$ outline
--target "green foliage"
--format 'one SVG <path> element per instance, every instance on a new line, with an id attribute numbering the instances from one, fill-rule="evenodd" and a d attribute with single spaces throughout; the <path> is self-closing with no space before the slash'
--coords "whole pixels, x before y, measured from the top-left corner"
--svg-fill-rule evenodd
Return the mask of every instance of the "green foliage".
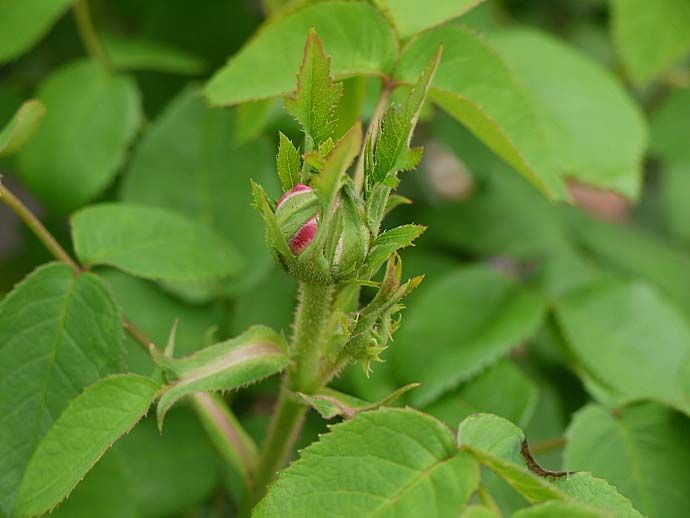
<path id="1" fill-rule="evenodd" d="M 148 206 L 112 203 L 93 206 L 83 209 L 75 214 L 72 219 L 73 238 L 77 255 L 85 265 L 110 265 L 137 276 L 155 279 L 186 280 L 198 280 L 222 277 L 236 272 L 241 260 L 234 248 L 210 229 L 171 211 Z"/>
<path id="2" fill-rule="evenodd" d="M 404 39 L 430 28 L 444 23 L 465 13 L 480 4 L 484 0 L 437 0 L 429 4 L 424 4 L 415 0 L 375 0 L 376 4 L 380 6 L 392 19 L 397 29 L 399 36 Z"/>
<path id="3" fill-rule="evenodd" d="M 17 494 L 16 511 L 19 515 L 38 515 L 50 510 L 67 496 L 84 475 L 112 444 L 116 440 L 131 429 L 148 410 L 159 388 L 158 384 L 147 378 L 131 374 L 126 374 L 104 378 L 88 388 L 70 403 L 40 441 L 28 465 Z"/>
<path id="4" fill-rule="evenodd" d="M 127 149 L 135 136 L 141 121 L 140 95 L 136 85 L 130 77 L 111 75 L 94 63 L 80 61 L 62 67 L 48 77 L 39 87 L 37 97 L 46 107 L 47 113 L 36 134 L 22 150 L 18 158 L 18 167 L 22 179 L 45 203 L 56 210 L 65 211 L 79 207 L 102 193 L 112 181 L 124 161 Z"/>
<path id="5" fill-rule="evenodd" d="M 0 133 L 0 157 L 11 155 L 19 151 L 33 135 L 38 127 L 46 112 L 45 106 L 39 100 L 32 100 L 24 102 L 12 119 L 5 126 Z"/>
<path id="6" fill-rule="evenodd" d="M 19 486 L 31 457 L 53 422 L 60 416 L 70 400 L 101 377 L 122 370 L 124 365 L 119 311 L 105 286 L 95 275 L 87 273 L 75 275 L 67 265 L 49 264 L 38 269 L 12 291 L 0 304 L 0 424 L 0 465 L 3 475 L 0 491 L 0 509 L 7 515 L 11 514 Z"/>
<path id="7" fill-rule="evenodd" d="M 143 38 L 124 37 L 115 35 L 108 35 L 103 38 L 103 44 L 110 59 L 117 70 L 124 71 L 136 71 L 143 70 L 195 76 L 205 71 L 206 65 L 202 59 L 193 54 L 156 41 Z"/>

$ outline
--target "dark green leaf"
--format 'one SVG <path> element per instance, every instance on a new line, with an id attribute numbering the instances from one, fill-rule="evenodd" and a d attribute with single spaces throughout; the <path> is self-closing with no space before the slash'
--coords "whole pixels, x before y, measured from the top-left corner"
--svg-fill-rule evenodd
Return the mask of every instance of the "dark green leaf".
<path id="1" fill-rule="evenodd" d="M 162 43 L 144 38 L 128 36 L 124 37 L 111 34 L 101 38 L 106 51 L 115 68 L 120 71 L 129 70 L 135 71 L 144 70 L 186 75 L 199 75 L 205 71 L 206 65 L 202 59 L 184 50 L 178 49 Z"/>

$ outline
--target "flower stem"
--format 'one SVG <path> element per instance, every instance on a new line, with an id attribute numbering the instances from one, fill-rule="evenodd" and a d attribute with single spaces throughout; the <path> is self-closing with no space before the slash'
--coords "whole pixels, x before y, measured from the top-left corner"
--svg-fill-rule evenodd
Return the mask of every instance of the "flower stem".
<path id="1" fill-rule="evenodd" d="M 79 34 L 83 44 L 91 58 L 99 62 L 109 72 L 113 72 L 113 65 L 108 55 L 99 38 L 91 16 L 88 0 L 77 0 L 74 6 L 74 12 Z"/>

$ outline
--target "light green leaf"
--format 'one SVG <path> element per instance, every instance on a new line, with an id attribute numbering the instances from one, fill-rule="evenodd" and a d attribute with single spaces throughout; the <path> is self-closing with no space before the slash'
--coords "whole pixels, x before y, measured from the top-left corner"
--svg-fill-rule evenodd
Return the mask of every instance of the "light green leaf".
<path id="1" fill-rule="evenodd" d="M 120 371 L 124 368 L 120 314 L 108 291 L 98 277 L 89 273 L 75 274 L 68 265 L 53 263 L 37 269 L 5 297 L 0 306 L 0 474 L 0 513 L 11 515 L 17 490 L 27 464 L 40 440 L 70 401 L 86 387 L 106 375 Z"/>
<path id="2" fill-rule="evenodd" d="M 423 225 L 407 224 L 382 232 L 372 243 L 364 268 L 365 272 L 364 277 L 369 277 L 374 274 L 385 261 L 395 252 L 403 248 L 411 246 L 416 239 L 427 229 Z"/>
<path id="3" fill-rule="evenodd" d="M 472 414 L 482 412 L 495 414 L 509 420 L 519 426 L 527 426 L 534 412 L 538 397 L 537 387 L 519 368 L 509 361 L 502 361 L 472 379 L 456 391 L 448 393 L 424 408 L 424 411 L 442 420 L 450 426 L 454 426 L 461 420 Z"/>
<path id="4" fill-rule="evenodd" d="M 627 498 L 618 492 L 617 488 L 602 478 L 597 478 L 588 472 L 576 472 L 564 477 L 557 478 L 553 482 L 557 487 L 580 502 L 609 512 L 607 516 L 612 515 L 623 518 L 642 518 L 642 516 Z"/>
<path id="5" fill-rule="evenodd" d="M 158 405 L 158 422 L 161 429 L 166 412 L 181 398 L 195 392 L 232 390 L 252 383 L 283 370 L 288 364 L 287 346 L 282 336 L 263 326 L 255 326 L 237 337 L 205 348 L 188 357 L 169 359 L 161 356 L 157 360 L 165 370 L 173 376 L 173 382 L 165 388 Z"/>
<path id="6" fill-rule="evenodd" d="M 612 0 L 612 32 L 620 57 L 634 81 L 643 85 L 653 80 L 685 56 L 690 50 L 690 4 L 685 0 L 656 0 L 652 7 L 644 0 Z"/>
<path id="7" fill-rule="evenodd" d="M 684 163 L 673 163 L 666 166 L 661 175 L 659 189 L 660 208 L 663 215 L 665 225 L 671 235 L 686 244 L 690 243 L 690 207 L 687 202 L 690 197 L 690 160 Z"/>
<path id="8" fill-rule="evenodd" d="M 205 93 L 213 105 L 229 105 L 285 95 L 294 90 L 295 78 L 300 65 L 305 39 L 310 28 L 315 28 L 323 42 L 326 55 L 331 56 L 331 71 L 336 79 L 360 75 L 381 75 L 391 69 L 397 57 L 397 46 L 393 30 L 382 16 L 374 7 L 362 2 L 333 1 L 320 3 L 302 8 L 268 22 L 225 66 L 217 72 L 206 85 Z"/>
<path id="9" fill-rule="evenodd" d="M 589 405 L 576 414 L 567 433 L 567 444 L 565 452 L 565 466 L 570 469 L 580 469 L 590 471 L 596 476 L 605 477 L 635 504 L 642 512 L 651 517 L 684 517 L 690 507 L 690 494 L 682 488 L 690 487 L 690 471 L 686 468 L 690 463 L 690 419 L 659 405 L 648 403 L 625 408 L 615 416 L 601 406 Z"/>
<path id="10" fill-rule="evenodd" d="M 308 34 L 301 66 L 297 78 L 297 86 L 295 92 L 284 100 L 285 110 L 293 116 L 301 125 L 311 144 L 315 148 L 332 136 L 335 126 L 334 116 L 336 107 L 343 93 L 343 83 L 334 83 L 331 75 L 330 60 L 324 53 L 323 45 L 315 30 L 311 29 Z"/>
<path id="11" fill-rule="evenodd" d="M 104 46 L 108 56 L 116 69 L 120 71 L 138 71 L 143 70 L 185 75 L 199 75 L 205 71 L 206 65 L 202 59 L 184 50 L 178 49 L 159 42 L 140 37 L 126 36 L 120 36 L 113 34 L 108 34 L 101 37 Z"/>
<path id="12" fill-rule="evenodd" d="M 690 118 L 690 87 L 671 91 L 663 102 L 652 114 L 650 125 L 650 152 L 665 161 L 671 162 L 690 163 L 690 148 L 687 144 L 687 122 Z"/>
<path id="13" fill-rule="evenodd" d="M 4 127 L 0 133 L 0 157 L 8 156 L 17 152 L 25 145 L 34 134 L 38 128 L 46 112 L 46 109 L 42 102 L 37 100 L 31 100 L 23 103 L 9 122 Z"/>
<path id="14" fill-rule="evenodd" d="M 489 507 L 477 505 L 470 505 L 463 509 L 462 513 L 460 514 L 460 518 L 501 518 L 500 513 L 496 510 Z"/>
<path id="15" fill-rule="evenodd" d="M 299 152 L 290 139 L 281 132 L 279 133 L 280 141 L 277 157 L 277 171 L 283 188 L 286 192 L 291 189 L 300 182 L 301 161 Z"/>
<path id="16" fill-rule="evenodd" d="M 553 500 L 520 510 L 513 514 L 511 518 L 552 518 L 557 517 L 580 518 L 606 518 L 611 516 L 607 513 L 603 512 L 575 502 L 566 502 Z"/>
<path id="17" fill-rule="evenodd" d="M 18 169 L 21 177 L 32 191 L 54 209 L 64 211 L 80 206 L 102 193 L 110 183 L 125 159 L 127 150 L 139 127 L 142 118 L 139 92 L 134 82 L 129 77 L 108 74 L 103 68 L 93 62 L 77 62 L 62 67 L 52 74 L 40 85 L 37 96 L 46 106 L 47 114 L 36 134 L 18 155 Z"/>
<path id="18" fill-rule="evenodd" d="M 74 0 L 4 0 L 0 5 L 0 63 L 15 59 L 34 45 L 47 33 L 50 28 L 74 2 Z"/>
<path id="19" fill-rule="evenodd" d="M 495 51 L 476 35 L 458 26 L 445 26 L 425 32 L 416 37 L 405 47 L 396 70 L 396 78 L 412 85 L 440 45 L 444 44 L 444 56 L 441 60 L 429 96 L 437 104 L 466 126 L 492 150 L 551 197 L 556 199 L 568 197 L 560 177 L 541 121 L 534 108 L 532 99 L 522 84 Z"/>
<path id="20" fill-rule="evenodd" d="M 134 275 L 152 279 L 197 280 L 219 278 L 236 272 L 241 260 L 233 247 L 210 229 L 171 211 L 152 207 L 119 203 L 109 203 L 87 207 L 74 214 L 71 221 L 73 239 L 76 253 L 82 263 L 89 265 L 110 265 Z"/>
<path id="21" fill-rule="evenodd" d="M 104 378 L 88 388 L 71 402 L 42 439 L 28 464 L 17 495 L 16 510 L 18 515 L 37 515 L 49 511 L 70 493 L 76 485 L 114 442 L 132 428 L 148 410 L 159 388 L 151 379 L 132 374 L 124 374 Z"/>
<path id="22" fill-rule="evenodd" d="M 345 134 L 329 154 L 322 170 L 314 179 L 312 184 L 320 198 L 324 209 L 332 208 L 336 200 L 337 195 L 343 184 L 348 169 L 354 159 L 358 154 L 360 149 L 362 138 L 361 124 L 357 123 Z M 325 227 L 323 223 L 329 219 L 327 213 L 322 219 L 321 228 Z"/>
<path id="23" fill-rule="evenodd" d="M 274 265 L 264 243 L 264 229 L 261 219 L 251 207 L 250 178 L 259 181 L 273 193 L 278 191 L 278 184 L 273 167 L 274 153 L 265 141 L 257 140 L 241 146 L 232 139 L 235 116 L 226 110 L 211 110 L 197 92 L 190 88 L 179 94 L 157 120 L 149 127 L 135 153 L 130 167 L 124 179 L 121 195 L 124 201 L 158 206 L 179 212 L 213 229 L 233 245 L 244 262 L 234 272 L 231 281 L 225 289 L 229 294 L 244 291 L 253 287 Z"/>
<path id="24" fill-rule="evenodd" d="M 437 0 L 427 3 L 416 0 L 374 0 L 384 12 L 391 16 L 398 31 L 399 36 L 404 39 L 430 28 L 444 23 L 465 13 L 480 4 L 484 0 Z"/>
<path id="25" fill-rule="evenodd" d="M 632 199 L 637 199 L 640 193 L 642 175 L 641 164 L 646 144 L 646 124 L 639 108 L 610 73 L 594 62 L 554 38 L 534 30 L 499 31 L 491 40 L 527 88 L 553 154 L 557 159 L 556 167 L 560 176 L 572 178 L 601 188 L 614 190 Z"/>
<path id="26" fill-rule="evenodd" d="M 641 281 L 631 282 L 605 280 L 587 286 L 570 293 L 556 303 L 556 314 L 570 347 L 578 362 L 595 383 L 601 387 L 612 404 L 619 404 L 638 399 L 654 399 L 676 407 L 690 414 L 690 385 L 687 381 L 688 370 L 683 370 L 685 365 L 690 365 L 690 328 L 686 318 L 649 285 Z"/>
<path id="27" fill-rule="evenodd" d="M 317 442 L 302 451 L 301 458 L 284 471 L 254 511 L 257 518 L 280 516 L 285 518 L 323 515 L 325 509 L 336 509 L 341 516 L 410 518 L 419 516 L 438 517 L 455 517 L 479 483 L 479 472 L 476 464 L 469 455 L 457 452 L 452 435 L 444 425 L 430 417 L 410 409 L 382 409 L 360 414 L 355 418 L 335 426 Z"/>
<path id="28" fill-rule="evenodd" d="M 414 306 L 410 308 L 391 348 L 392 361 L 401 383 L 421 382 L 422 386 L 411 394 L 411 402 L 415 405 L 425 405 L 482 371 L 535 333 L 544 315 L 544 303 L 540 297 L 528 291 L 514 281 L 485 266 L 475 266 L 453 271 L 421 289 Z"/>

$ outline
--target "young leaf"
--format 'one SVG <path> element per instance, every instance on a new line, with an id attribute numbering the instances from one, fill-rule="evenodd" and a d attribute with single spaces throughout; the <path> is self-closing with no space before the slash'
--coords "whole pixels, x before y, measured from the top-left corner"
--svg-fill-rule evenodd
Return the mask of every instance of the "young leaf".
<path id="1" fill-rule="evenodd" d="M 591 471 L 595 476 L 604 477 L 648 516 L 683 517 L 690 505 L 690 496 L 687 492 L 674 489 L 690 487 L 690 472 L 686 469 L 690 462 L 690 445 L 687 439 L 690 434 L 690 419 L 657 404 L 647 403 L 624 408 L 618 416 L 597 405 L 588 405 L 576 414 L 568 430 L 564 461 L 566 468 Z"/>
<path id="2" fill-rule="evenodd" d="M 134 81 L 129 77 L 109 74 L 98 64 L 91 62 L 76 62 L 60 68 L 46 79 L 39 87 L 38 98 L 46 105 L 47 113 L 38 131 L 18 155 L 18 172 L 31 191 L 54 209 L 64 211 L 73 209 L 91 200 L 102 192 L 111 182 L 125 158 L 127 150 L 139 127 L 142 118 L 140 96 Z"/>
<path id="3" fill-rule="evenodd" d="M 8 156 L 17 152 L 26 144 L 33 135 L 37 129 L 46 112 L 46 108 L 40 100 L 30 100 L 22 104 L 9 123 L 7 123 L 0 133 L 0 157 Z"/>
<path id="4" fill-rule="evenodd" d="M 391 254 L 401 249 L 412 245 L 414 241 L 426 230 L 426 227 L 419 225 L 407 224 L 386 231 L 381 234 L 371 243 L 371 247 L 364 268 L 365 272 L 364 277 L 369 277 L 375 273 Z"/>
<path id="5" fill-rule="evenodd" d="M 196 88 L 187 88 L 177 95 L 162 113 L 147 129 L 133 156 L 132 161 L 122 184 L 122 198 L 125 202 L 157 206 L 175 211 L 212 228 L 232 245 L 241 257 L 243 264 L 238 266 L 224 289 L 229 295 L 251 290 L 272 268 L 273 262 L 265 245 L 263 224 L 250 205 L 251 198 L 249 187 L 251 179 L 261 183 L 272 193 L 278 193 L 279 187 L 273 164 L 275 156 L 267 142 L 260 139 L 240 145 L 232 136 L 238 116 L 229 110 L 214 110 L 209 107 Z"/>
<path id="6" fill-rule="evenodd" d="M 330 69 L 330 59 L 325 54 L 322 43 L 315 30 L 311 28 L 306 41 L 303 60 L 297 78 L 297 89 L 293 95 L 285 99 L 284 104 L 285 109 L 300 123 L 308 139 L 312 143 L 315 149 L 333 134 L 335 123 L 334 115 L 335 109 L 342 95 L 343 87 L 342 83 L 334 83 Z"/>
<path id="7" fill-rule="evenodd" d="M 327 54 L 331 56 L 331 72 L 336 79 L 360 75 L 380 75 L 390 70 L 397 59 L 397 44 L 393 30 L 382 15 L 372 6 L 366 3 L 358 2 L 328 1 L 298 8 L 269 22 L 221 69 L 208 82 L 205 89 L 206 95 L 213 105 L 230 105 L 285 95 L 294 90 L 295 76 L 299 68 L 304 46 L 304 36 L 314 27 L 323 41 Z M 367 45 L 362 45 L 361 41 L 367 41 Z"/>
<path id="8" fill-rule="evenodd" d="M 0 471 L 3 475 L 0 485 L 0 514 L 12 515 L 13 503 L 27 464 L 41 438 L 71 400 L 85 388 L 103 376 L 123 370 L 125 365 L 120 314 L 107 289 L 98 277 L 89 273 L 76 274 L 65 264 L 52 263 L 36 270 L 5 297 L 0 307 Z"/>
<path id="9" fill-rule="evenodd" d="M 314 394 L 299 394 L 304 400 L 316 410 L 325 419 L 331 419 L 337 416 L 342 416 L 348 418 L 352 418 L 361 412 L 373 410 L 387 405 L 398 399 L 409 391 L 419 386 L 419 384 L 409 384 L 398 389 L 381 400 L 375 403 L 371 403 L 329 388 L 326 388 L 319 392 Z"/>
<path id="10" fill-rule="evenodd" d="M 466 126 L 493 151 L 526 177 L 550 197 L 557 199 L 567 198 L 565 187 L 556 169 L 556 164 L 539 119 L 523 86 L 495 51 L 477 36 L 458 26 L 445 26 L 422 33 L 410 41 L 402 53 L 396 72 L 397 79 L 409 84 L 414 84 L 424 68 L 443 43 L 445 51 L 429 94 L 429 98 Z M 460 55 L 464 56 L 462 60 L 451 59 Z"/>
<path id="11" fill-rule="evenodd" d="M 133 275 L 154 279 L 185 280 L 198 280 L 222 277 L 236 272 L 241 263 L 241 259 L 233 247 L 208 228 L 171 211 L 152 207 L 115 203 L 108 203 L 88 207 L 74 214 L 71 221 L 73 239 L 76 253 L 83 264 L 92 265 L 102 264 L 114 266 Z"/>
<path id="12" fill-rule="evenodd" d="M 580 364 L 593 381 L 602 385 L 607 397 L 616 405 L 639 399 L 656 399 L 690 414 L 690 385 L 687 381 L 690 352 L 690 327 L 685 316 L 650 286 L 643 282 L 627 282 L 606 280 L 585 286 L 568 294 L 556 304 L 556 314 L 569 346 Z"/>
<path id="13" fill-rule="evenodd" d="M 421 382 L 422 386 L 411 394 L 411 402 L 416 405 L 427 405 L 446 391 L 451 390 L 497 361 L 512 349 L 535 333 L 543 319 L 545 308 L 542 298 L 530 292 L 514 281 L 485 266 L 473 266 L 454 271 L 437 279 L 417 295 L 416 304 L 409 308 L 405 323 L 398 332 L 392 352 L 392 362 L 401 382 Z"/>
<path id="14" fill-rule="evenodd" d="M 39 515 L 49 511 L 65 498 L 112 444 L 131 429 L 145 414 L 156 396 L 159 386 L 149 378 L 131 374 L 124 374 L 104 378 L 88 388 L 71 402 L 42 439 L 28 464 L 17 495 L 16 513 L 21 516 Z"/>
<path id="15" fill-rule="evenodd" d="M 410 149 L 409 145 L 421 110 L 442 55 L 442 47 L 439 47 L 435 55 L 425 70 L 421 74 L 403 106 L 399 107 L 394 105 L 390 107 L 384 116 L 380 133 L 374 152 L 374 164 L 370 174 L 372 182 L 383 182 L 387 177 L 395 175 L 399 172 L 414 169 L 422 158 L 422 148 Z"/>
<path id="16" fill-rule="evenodd" d="M 160 357 L 157 360 L 163 368 L 173 376 L 174 381 L 166 387 L 159 401 L 157 412 L 159 426 L 161 429 L 166 412 L 181 398 L 194 392 L 232 390 L 252 383 L 283 370 L 289 363 L 286 345 L 282 337 L 264 326 L 254 326 L 237 337 L 205 348 L 188 357 L 171 359 Z"/>
<path id="17" fill-rule="evenodd" d="M 18 2 L 8 1 L 0 3 L 0 64 L 12 60 L 28 50 L 40 40 L 60 17 L 73 4 L 74 0 L 56 0 L 49 2 L 41 0 L 22 0 Z"/>
<path id="18" fill-rule="evenodd" d="M 600 188 L 618 192 L 631 199 L 637 199 L 640 193 L 642 177 L 642 162 L 647 140 L 647 127 L 642 112 L 615 77 L 598 64 L 552 37 L 534 30 L 522 30 L 503 31 L 490 40 L 524 83 L 545 131 L 545 136 L 559 162 L 557 168 L 558 173 Z"/>
<path id="19" fill-rule="evenodd" d="M 280 142 L 277 157 L 277 171 L 284 191 L 288 191 L 293 188 L 296 184 L 300 183 L 301 162 L 299 152 L 290 139 L 280 132 Z"/>
<path id="20" fill-rule="evenodd" d="M 454 517 L 477 488 L 479 481 L 479 472 L 476 464 L 469 455 L 457 452 L 450 430 L 434 419 L 411 409 L 383 409 L 360 414 L 353 419 L 332 427 L 330 432 L 302 452 L 300 459 L 292 464 L 269 489 L 268 494 L 255 509 L 256 518 L 279 516 L 286 518 L 321 515 L 325 506 L 343 516 L 371 517 L 378 516 L 412 517 L 419 516 Z"/>
<path id="21" fill-rule="evenodd" d="M 648 5 L 642 0 L 612 0 L 612 33 L 619 54 L 632 79 L 640 85 L 645 85 L 680 60 L 690 51 L 690 6 L 686 0 L 657 0 L 651 10 L 647 9 Z M 652 38 L 640 37 L 645 34 L 657 36 Z"/>
<path id="22" fill-rule="evenodd" d="M 450 20 L 461 16 L 483 2 L 483 0 L 435 0 L 429 3 L 421 2 L 417 0 L 375 0 L 382 10 L 392 18 L 401 39 L 405 39 L 432 27 L 442 24 Z"/>

